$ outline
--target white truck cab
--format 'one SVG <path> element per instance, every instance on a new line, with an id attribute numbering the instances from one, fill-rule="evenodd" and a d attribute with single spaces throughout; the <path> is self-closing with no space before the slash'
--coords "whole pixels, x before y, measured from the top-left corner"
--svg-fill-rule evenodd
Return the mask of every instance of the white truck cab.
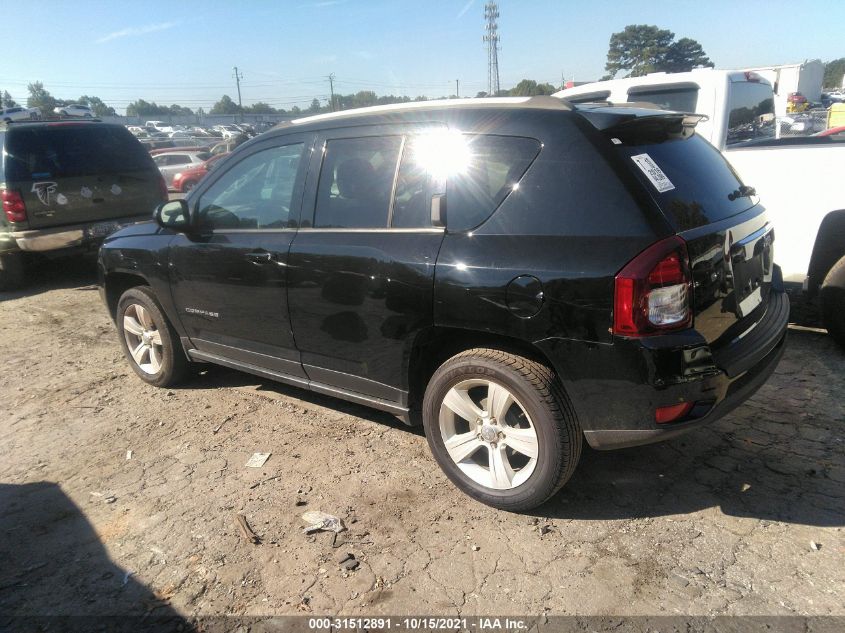
<path id="1" fill-rule="evenodd" d="M 792 297 L 814 301 L 821 295 L 821 306 L 826 327 L 845 347 L 845 228 L 845 191 L 840 183 L 845 170 L 845 145 L 835 135 L 781 138 L 781 123 L 775 116 L 773 91 L 770 83 L 756 72 L 705 69 L 679 73 L 655 73 L 639 77 L 589 83 L 560 91 L 553 95 L 574 104 L 601 101 L 617 103 L 650 103 L 660 108 L 706 115 L 695 130 L 726 156 L 746 185 L 754 188 L 765 206 L 776 232 L 775 256 Z"/>

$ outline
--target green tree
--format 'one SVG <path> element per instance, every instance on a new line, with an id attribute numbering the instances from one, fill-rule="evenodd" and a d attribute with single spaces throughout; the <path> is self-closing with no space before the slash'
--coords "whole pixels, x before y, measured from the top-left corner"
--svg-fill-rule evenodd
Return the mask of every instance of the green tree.
<path id="1" fill-rule="evenodd" d="M 241 112 L 241 108 L 227 95 L 223 95 L 219 101 L 215 103 L 209 112 L 211 114 L 237 114 Z"/>
<path id="2" fill-rule="evenodd" d="M 99 117 L 110 116 L 116 116 L 115 108 L 107 106 L 99 97 L 90 97 L 86 95 L 82 95 L 76 102 L 77 103 L 87 105 L 91 108 L 95 116 Z"/>
<path id="3" fill-rule="evenodd" d="M 311 103 L 307 111 L 310 113 L 316 113 L 320 112 L 321 109 L 319 100 L 316 98 L 314 98 Z"/>
<path id="4" fill-rule="evenodd" d="M 675 41 L 675 35 L 671 31 L 652 25 L 627 25 L 624 30 L 611 35 L 605 70 L 609 72 L 603 79 L 612 79 L 621 71 L 628 71 L 626 77 L 640 76 L 653 72 L 680 72 L 690 70 L 697 66 L 714 66 L 696 40 L 685 38 Z"/>
<path id="5" fill-rule="evenodd" d="M 29 97 L 27 99 L 27 107 L 39 107 L 43 115 L 48 115 L 53 113 L 54 109 L 60 103 L 44 87 L 42 82 L 38 81 L 28 84 Z M 61 102 L 62 106 L 66 103 Z"/>
<path id="6" fill-rule="evenodd" d="M 275 108 L 271 107 L 269 104 L 262 102 L 257 102 L 251 106 L 244 108 L 245 112 L 256 114 L 274 114 L 278 112 Z"/>
<path id="7" fill-rule="evenodd" d="M 843 76 L 845 76 L 845 58 L 839 58 L 826 63 L 825 64 L 824 69 L 823 88 L 828 89 L 839 88 L 843 86 Z"/>
<path id="8" fill-rule="evenodd" d="M 168 107 L 168 113 L 174 115 L 185 115 L 189 116 L 194 115 L 194 112 L 189 108 L 180 105 L 174 104 Z"/>
<path id="9" fill-rule="evenodd" d="M 171 113 L 170 109 L 166 106 L 160 106 L 154 102 L 147 102 L 142 99 L 138 99 L 138 100 L 129 104 L 126 110 L 127 116 L 156 116 L 167 115 Z"/>
<path id="10" fill-rule="evenodd" d="M 550 84 L 546 83 L 538 84 L 538 82 L 534 80 L 523 79 L 513 88 L 508 91 L 509 96 L 525 96 L 550 95 L 556 92 L 556 88 Z"/>
<path id="11" fill-rule="evenodd" d="M 659 69 L 668 72 L 685 72 L 697 67 L 714 67 L 713 63 L 705 54 L 700 44 L 695 40 L 688 38 L 681 38 L 670 45 L 664 60 Z"/>
<path id="12" fill-rule="evenodd" d="M 19 104 L 13 99 L 8 91 L 3 91 L 2 95 L 0 95 L 0 108 L 6 108 L 15 107 Z"/>

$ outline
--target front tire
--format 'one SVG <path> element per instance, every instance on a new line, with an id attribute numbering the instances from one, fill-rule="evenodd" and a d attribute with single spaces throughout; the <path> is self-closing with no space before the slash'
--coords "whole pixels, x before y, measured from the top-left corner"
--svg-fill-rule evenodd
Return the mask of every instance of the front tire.
<path id="1" fill-rule="evenodd" d="M 179 341 L 178 335 L 163 313 L 152 290 L 146 286 L 138 286 L 125 291 L 118 302 L 116 320 L 119 336 L 124 353 L 135 373 L 148 384 L 159 387 L 167 387 L 178 383 L 186 374 L 189 364 Z"/>
<path id="2" fill-rule="evenodd" d="M 845 290 L 834 287 L 827 287 L 822 290 L 822 315 L 824 325 L 830 335 L 842 349 L 845 349 Z"/>
<path id="3" fill-rule="evenodd" d="M 537 507 L 556 493 L 572 475 L 580 457 L 583 435 L 576 417 L 553 372 L 544 365 L 521 356 L 494 349 L 471 349 L 449 359 L 435 371 L 426 390 L 423 405 L 423 421 L 428 442 L 435 459 L 448 477 L 459 489 L 480 502 L 508 511 L 523 511 Z"/>

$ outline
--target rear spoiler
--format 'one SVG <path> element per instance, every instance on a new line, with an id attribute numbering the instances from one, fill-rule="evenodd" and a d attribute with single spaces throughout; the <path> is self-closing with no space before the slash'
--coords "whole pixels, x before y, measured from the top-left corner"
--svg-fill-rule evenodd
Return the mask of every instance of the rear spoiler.
<path id="1" fill-rule="evenodd" d="M 639 103 L 623 106 L 576 108 L 577 112 L 598 130 L 629 143 L 636 144 L 666 140 L 670 138 L 686 138 L 693 134 L 698 123 L 708 119 L 707 115 L 691 113 L 677 112 L 655 109 L 653 105 L 649 108 L 641 107 Z"/>

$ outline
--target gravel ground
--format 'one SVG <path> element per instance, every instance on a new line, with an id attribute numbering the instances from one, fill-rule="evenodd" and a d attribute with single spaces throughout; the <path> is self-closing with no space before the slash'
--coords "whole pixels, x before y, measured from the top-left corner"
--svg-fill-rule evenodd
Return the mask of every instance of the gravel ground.
<path id="1" fill-rule="evenodd" d="M 722 615 L 845 615 L 845 446 L 843 442 L 845 357 L 824 334 L 794 328 L 779 371 L 753 399 L 721 421 L 673 442 L 610 453 L 587 451 L 567 488 L 534 514 L 506 514 L 475 503 L 453 488 L 432 461 L 423 435 L 383 413 L 307 393 L 220 368 L 210 368 L 179 389 L 156 390 L 137 379 L 120 353 L 115 330 L 98 298 L 91 262 L 59 262 L 42 265 L 30 289 L 0 296 L 3 422 L 0 438 L 0 614 L 179 614 L 190 617 L 215 614 L 435 614 Z M 316 509 L 341 517 L 349 529 L 342 533 L 303 534 L 302 512 Z M 261 541 L 252 545 L 239 532 L 234 514 L 242 513 Z M 253 452 L 273 453 L 262 469 L 244 467 Z M 338 561 L 350 552 L 360 565 L 345 571 Z"/>

